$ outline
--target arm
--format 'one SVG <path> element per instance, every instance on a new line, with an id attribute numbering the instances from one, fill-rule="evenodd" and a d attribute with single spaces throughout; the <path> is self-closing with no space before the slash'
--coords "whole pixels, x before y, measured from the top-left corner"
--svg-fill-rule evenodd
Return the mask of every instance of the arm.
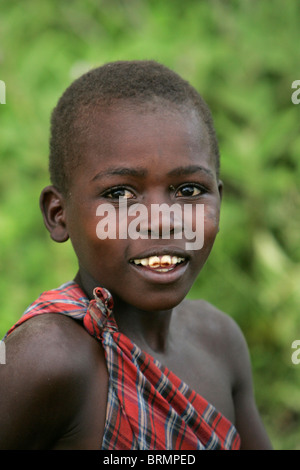
<path id="1" fill-rule="evenodd" d="M 79 406 L 80 387 L 78 387 L 78 371 L 73 366 L 68 355 L 65 354 L 65 344 L 59 329 L 53 322 L 44 318 L 26 322 L 8 337 L 6 341 L 6 365 L 0 365 L 0 449 L 47 449 L 52 448 L 56 441 L 65 433 L 73 419 L 75 411 Z"/>
<path id="2" fill-rule="evenodd" d="M 234 375 L 235 379 L 234 383 L 233 396 L 235 408 L 236 420 L 235 424 L 241 438 L 241 450 L 271 450 L 272 446 L 263 425 L 256 406 L 253 390 L 252 375 L 251 367 L 248 349 L 244 338 L 240 330 L 234 322 L 230 336 L 231 350 L 232 358 L 231 358 L 234 369 Z"/>

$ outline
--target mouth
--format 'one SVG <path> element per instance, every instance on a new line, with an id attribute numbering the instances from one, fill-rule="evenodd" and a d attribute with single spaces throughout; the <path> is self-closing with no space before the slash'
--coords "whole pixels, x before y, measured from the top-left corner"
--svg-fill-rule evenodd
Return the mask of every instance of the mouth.
<path id="1" fill-rule="evenodd" d="M 190 263 L 190 255 L 185 251 L 176 247 L 172 248 L 163 247 L 163 248 L 152 249 L 138 254 L 130 259 L 129 263 L 137 274 L 142 277 L 145 281 L 160 285 L 169 285 L 181 281 L 186 274 Z"/>
<path id="2" fill-rule="evenodd" d="M 130 259 L 130 263 L 135 267 L 141 270 L 145 271 L 159 274 L 172 273 L 173 271 L 177 271 L 181 268 L 187 265 L 189 258 L 186 252 L 182 250 L 177 248 L 169 249 L 165 248 L 156 251 L 152 250 L 139 255 L 135 258 Z"/>
<path id="3" fill-rule="evenodd" d="M 153 255 L 148 257 L 133 259 L 129 262 L 135 265 L 146 268 L 152 270 L 156 272 L 164 273 L 169 272 L 173 270 L 178 266 L 186 262 L 186 258 L 180 256 L 169 254 L 162 255 Z"/>

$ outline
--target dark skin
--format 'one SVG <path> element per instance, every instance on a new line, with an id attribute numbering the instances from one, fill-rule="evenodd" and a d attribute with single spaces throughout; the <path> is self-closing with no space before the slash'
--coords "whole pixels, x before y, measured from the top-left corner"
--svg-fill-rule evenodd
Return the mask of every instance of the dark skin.
<path id="1" fill-rule="evenodd" d="M 94 286 L 104 286 L 112 293 L 114 301 L 114 313 L 119 329 L 140 347 L 170 369 L 192 388 L 206 398 L 236 426 L 241 437 L 242 449 L 270 449 L 271 445 L 260 420 L 253 396 L 251 370 L 247 347 L 242 334 L 233 320 L 204 301 L 187 301 L 185 297 L 208 257 L 219 229 L 219 215 L 222 185 L 217 176 L 206 127 L 192 110 L 158 109 L 143 113 L 137 108 L 116 106 L 97 113 L 82 152 L 82 162 L 73 172 L 68 194 L 64 196 L 51 186 L 44 189 L 41 196 L 41 205 L 46 225 L 54 241 L 62 242 L 70 238 L 79 262 L 79 270 L 75 279 L 90 299 Z M 89 335 L 79 323 L 62 315 L 46 314 L 27 321 L 11 334 L 6 341 L 7 364 L 0 367 L 0 449 L 100 449 L 104 429 L 108 384 L 108 375 L 102 345 Z M 149 207 L 153 204 L 205 204 L 204 247 L 200 250 L 185 250 L 185 238 L 175 239 L 171 230 L 170 239 L 113 239 L 99 240 L 96 234 L 97 217 L 96 210 L 99 204 L 110 202 L 118 210 L 118 197 L 127 199 L 128 205 L 139 202 Z M 133 259 L 146 257 L 155 254 L 180 253 L 185 259 L 184 264 L 168 273 L 158 273 L 132 263 Z"/>

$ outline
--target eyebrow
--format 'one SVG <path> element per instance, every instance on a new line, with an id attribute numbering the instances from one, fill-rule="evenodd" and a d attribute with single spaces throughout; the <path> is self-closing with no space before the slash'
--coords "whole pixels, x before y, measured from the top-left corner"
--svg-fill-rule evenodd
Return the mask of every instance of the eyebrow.
<path id="1" fill-rule="evenodd" d="M 121 167 L 117 168 L 111 168 L 104 171 L 101 171 L 96 174 L 92 179 L 92 181 L 96 180 L 103 177 L 118 175 L 121 176 L 126 176 L 145 177 L 147 174 L 147 170 L 146 170 L 142 168 L 134 168 Z"/>
<path id="2" fill-rule="evenodd" d="M 205 173 L 212 177 L 214 176 L 213 172 L 209 169 L 205 167 L 198 165 L 192 165 L 188 166 L 182 166 L 170 171 L 167 176 L 185 176 L 193 174 L 199 172 Z"/>
<path id="3" fill-rule="evenodd" d="M 104 171 L 99 172 L 91 179 L 94 181 L 103 177 L 112 176 L 126 176 L 143 177 L 147 176 L 148 172 L 146 169 L 142 168 L 114 167 L 116 168 L 110 168 Z M 213 172 L 209 169 L 199 165 L 192 165 L 188 166 L 182 166 L 174 169 L 167 173 L 168 176 L 185 176 L 193 174 L 200 172 L 205 173 L 212 177 L 213 177 Z"/>

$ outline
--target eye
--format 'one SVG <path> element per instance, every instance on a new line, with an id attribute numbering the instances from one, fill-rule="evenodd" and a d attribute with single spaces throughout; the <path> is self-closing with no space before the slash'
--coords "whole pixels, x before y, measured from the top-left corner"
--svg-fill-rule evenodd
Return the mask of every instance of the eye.
<path id="1" fill-rule="evenodd" d="M 112 199 L 118 199 L 120 198 L 125 199 L 129 199 L 134 198 L 134 196 L 132 192 L 125 188 L 121 187 L 115 187 L 117 188 L 113 188 L 105 192 L 104 197 Z"/>
<path id="2" fill-rule="evenodd" d="M 202 188 L 196 185 L 192 184 L 186 184 L 182 186 L 176 191 L 176 197 L 194 197 L 199 195 L 203 193 L 204 191 Z"/>

